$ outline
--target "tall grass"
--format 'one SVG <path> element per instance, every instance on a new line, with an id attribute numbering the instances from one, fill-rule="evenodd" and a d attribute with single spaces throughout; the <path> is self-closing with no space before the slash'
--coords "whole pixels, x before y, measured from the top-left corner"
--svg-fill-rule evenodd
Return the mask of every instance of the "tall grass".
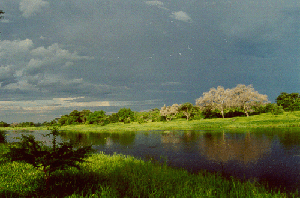
<path id="1" fill-rule="evenodd" d="M 219 175 L 203 172 L 196 174 L 191 174 L 185 170 L 172 168 L 159 164 L 141 160 L 128 156 L 113 154 L 115 155 L 109 156 L 102 153 L 90 156 L 87 161 L 81 165 L 81 170 L 71 168 L 65 171 L 56 171 L 50 178 L 50 186 L 47 190 L 43 177 L 43 173 L 39 170 L 35 169 L 29 165 L 23 163 L 9 162 L 0 164 L 0 197 L 103 197 L 293 197 L 298 194 L 289 194 L 282 192 L 269 191 L 265 188 L 257 183 L 245 182 L 243 183 L 235 179 L 225 179 Z"/>

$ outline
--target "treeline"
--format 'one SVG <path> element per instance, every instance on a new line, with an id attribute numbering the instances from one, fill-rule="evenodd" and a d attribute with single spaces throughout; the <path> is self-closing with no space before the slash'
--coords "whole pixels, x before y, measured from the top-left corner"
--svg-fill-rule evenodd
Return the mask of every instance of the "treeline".
<path id="1" fill-rule="evenodd" d="M 209 118 L 228 118 L 232 117 L 257 115 L 257 114 L 270 112 L 274 115 L 282 114 L 285 111 L 293 111 L 300 110 L 300 93 L 293 93 L 289 94 L 283 91 L 276 99 L 276 103 L 270 103 L 268 100 L 266 95 L 259 94 L 251 85 L 237 85 L 237 87 L 230 89 L 225 89 L 220 86 L 216 88 L 211 88 L 209 92 L 204 92 L 202 96 L 196 100 L 196 104 L 194 105 L 190 103 L 178 104 L 174 104 L 170 106 L 165 105 L 159 109 L 157 108 L 142 112 L 135 112 L 128 108 L 122 108 L 116 113 L 108 115 L 102 110 L 98 111 L 82 110 L 83 111 L 73 110 L 70 114 L 64 115 L 49 122 L 40 123 L 36 124 L 32 122 L 28 122 L 8 124 L 4 122 L 0 122 L 0 127 L 5 127 L 9 126 L 14 127 L 49 126 L 60 126 L 78 124 L 87 124 L 85 125 L 95 124 L 103 126 L 112 123 L 122 122 L 127 123 L 136 122 L 140 123 L 168 121 L 175 119 L 184 118 L 188 120 L 197 120 Z"/>
<path id="2" fill-rule="evenodd" d="M 129 108 L 122 108 L 116 113 L 114 113 L 110 115 L 107 115 L 105 111 L 102 110 L 98 111 L 91 112 L 90 110 L 84 110 L 80 111 L 76 110 L 72 111 L 70 114 L 62 116 L 60 118 L 52 120 L 51 122 L 44 122 L 43 125 L 48 126 L 60 126 L 76 124 L 95 124 L 104 126 L 110 123 L 125 122 L 123 123 L 137 122 L 142 123 L 152 121 L 150 122 L 162 121 L 161 118 L 159 109 L 153 109 L 147 112 L 135 112 L 133 111 Z"/>

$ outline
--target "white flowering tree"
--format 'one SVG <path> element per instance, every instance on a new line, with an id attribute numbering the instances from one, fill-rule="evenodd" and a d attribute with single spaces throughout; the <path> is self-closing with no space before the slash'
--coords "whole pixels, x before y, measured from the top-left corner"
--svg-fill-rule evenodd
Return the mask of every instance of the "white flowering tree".
<path id="1" fill-rule="evenodd" d="M 254 111 L 254 109 L 252 108 L 263 105 L 269 102 L 268 99 L 267 95 L 260 94 L 256 91 L 254 89 L 252 85 L 248 85 L 248 86 L 241 84 L 240 84 L 236 87 L 232 89 L 233 94 L 232 97 L 232 101 L 236 107 L 238 107 L 242 109 L 248 118 L 250 112 Z"/>
<path id="2" fill-rule="evenodd" d="M 238 84 L 236 88 L 230 89 L 225 90 L 222 86 L 218 86 L 217 89 L 211 88 L 209 92 L 204 92 L 202 97 L 196 99 L 196 105 L 203 111 L 208 109 L 212 111 L 217 110 L 219 111 L 224 119 L 224 114 L 232 108 L 238 108 L 242 110 L 248 118 L 249 112 L 254 111 L 254 107 L 260 106 L 268 102 L 267 95 L 263 95 L 254 90 L 252 85 L 245 86 L 247 85 Z"/>
<path id="3" fill-rule="evenodd" d="M 211 88 L 209 92 L 205 92 L 204 91 L 203 96 L 196 100 L 196 105 L 200 107 L 201 110 L 208 108 L 212 110 L 219 110 L 223 118 L 224 118 L 224 112 L 225 110 L 230 108 L 233 105 L 231 100 L 232 96 L 232 90 L 228 89 L 225 90 L 224 87 L 220 86 L 218 86 L 217 89 L 213 88 Z"/>
<path id="4" fill-rule="evenodd" d="M 161 116 L 165 117 L 166 120 L 169 121 L 176 116 L 176 115 L 179 111 L 178 110 L 180 105 L 176 104 L 171 105 L 173 106 L 169 106 L 163 105 L 165 106 L 161 107 L 160 114 Z"/>

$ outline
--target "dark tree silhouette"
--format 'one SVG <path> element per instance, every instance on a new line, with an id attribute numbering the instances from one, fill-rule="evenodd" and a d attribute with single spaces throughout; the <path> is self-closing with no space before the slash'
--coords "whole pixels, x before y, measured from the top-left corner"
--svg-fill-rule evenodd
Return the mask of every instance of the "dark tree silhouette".
<path id="1" fill-rule="evenodd" d="M 1 9 L 0 12 L 0 19 L 4 17 L 2 16 L 1 15 L 5 13 L 5 11 L 4 13 Z"/>
<path id="2" fill-rule="evenodd" d="M 6 12 L 3 12 L 3 10 L 0 10 L 0 18 L 1 19 L 4 17 L 2 16 L 1 15 L 2 15 Z M 0 31 L 0 33 L 1 33 L 1 32 Z"/>

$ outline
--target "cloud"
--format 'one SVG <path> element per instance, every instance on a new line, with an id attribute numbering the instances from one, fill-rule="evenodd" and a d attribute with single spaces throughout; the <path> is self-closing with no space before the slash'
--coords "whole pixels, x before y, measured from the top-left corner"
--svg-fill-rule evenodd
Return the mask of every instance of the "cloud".
<path id="1" fill-rule="evenodd" d="M 78 99 L 76 98 L 54 98 L 51 100 L 41 100 L 21 101 L 0 101 L 0 108 L 3 110 L 14 110 L 25 111 L 44 112 L 51 111 L 63 108 L 76 107 L 99 107 L 110 106 L 110 105 L 109 101 L 98 101 L 84 102 L 80 102 L 72 101 Z M 85 98 L 83 97 L 77 97 L 80 98 Z"/>
<path id="2" fill-rule="evenodd" d="M 3 23 L 10 23 L 10 20 L 8 19 L 1 19 L 0 22 Z"/>
<path id="3" fill-rule="evenodd" d="M 46 48 L 44 46 L 40 47 L 37 48 L 30 51 L 31 58 L 28 64 L 26 69 L 24 69 L 25 74 L 32 76 L 42 72 L 48 71 L 49 69 L 53 69 L 53 67 L 60 68 L 63 66 L 67 66 L 66 67 L 74 65 L 73 61 L 85 60 L 89 60 L 93 59 L 93 57 L 85 56 L 81 56 L 77 54 L 77 51 L 72 53 L 67 50 L 60 48 L 60 46 L 56 43 Z"/>
<path id="4" fill-rule="evenodd" d="M 16 40 L 12 41 L 6 40 L 1 41 L 0 39 L 0 57 L 4 58 L 8 56 L 12 57 L 12 54 L 18 54 L 26 52 L 32 48 L 33 47 L 33 43 L 32 40 L 28 39 L 24 39 L 26 40 Z"/>
<path id="5" fill-rule="evenodd" d="M 145 3 L 149 5 L 159 6 L 163 6 L 164 5 L 163 2 L 159 1 L 146 1 Z"/>
<path id="6" fill-rule="evenodd" d="M 171 14 L 170 17 L 175 19 L 178 20 L 185 22 L 192 22 L 191 16 L 190 18 L 187 13 L 182 11 L 177 11 L 179 12 L 172 12 L 172 16 Z"/>
<path id="7" fill-rule="evenodd" d="M 21 12 L 23 12 L 23 16 L 26 18 L 27 18 L 36 14 L 37 13 L 41 12 L 43 8 L 49 6 L 49 2 L 41 0 L 21 0 L 19 9 L 20 9 Z"/>
<path id="8" fill-rule="evenodd" d="M 70 73 L 83 61 L 92 60 L 93 57 L 80 55 L 76 52 L 71 52 L 68 50 L 62 48 L 56 43 L 53 44 L 47 47 L 42 46 L 34 49 L 33 41 L 29 39 L 10 41 L 5 40 L 0 42 L 0 83 L 2 88 L 7 89 L 14 89 L 38 91 L 59 93 L 60 92 L 66 93 L 77 92 L 87 93 L 88 90 L 94 89 L 96 91 L 107 90 L 105 86 L 97 84 L 91 84 L 86 82 L 81 78 L 77 78 L 71 75 L 62 74 L 62 71 Z"/>
<path id="9" fill-rule="evenodd" d="M 164 3 L 160 1 L 146 1 L 145 3 L 148 5 L 152 6 L 156 6 L 161 9 L 168 10 L 170 10 L 168 8 L 164 7 Z"/>
<path id="10" fill-rule="evenodd" d="M 163 86 L 175 86 L 182 85 L 182 83 L 180 82 L 167 82 L 160 84 Z"/>
<path id="11" fill-rule="evenodd" d="M 0 108 L 4 111 L 17 111 L 20 113 L 30 112 L 41 113 L 49 112 L 57 110 L 64 109 L 86 107 L 90 108 L 95 107 L 109 107 L 114 106 L 116 107 L 132 105 L 151 104 L 158 102 L 154 100 L 140 101 L 84 101 L 86 102 L 77 101 L 75 100 L 81 99 L 85 99 L 85 97 L 74 97 L 76 98 L 70 97 L 72 98 L 55 98 L 48 100 L 41 100 L 19 101 L 0 101 Z"/>

